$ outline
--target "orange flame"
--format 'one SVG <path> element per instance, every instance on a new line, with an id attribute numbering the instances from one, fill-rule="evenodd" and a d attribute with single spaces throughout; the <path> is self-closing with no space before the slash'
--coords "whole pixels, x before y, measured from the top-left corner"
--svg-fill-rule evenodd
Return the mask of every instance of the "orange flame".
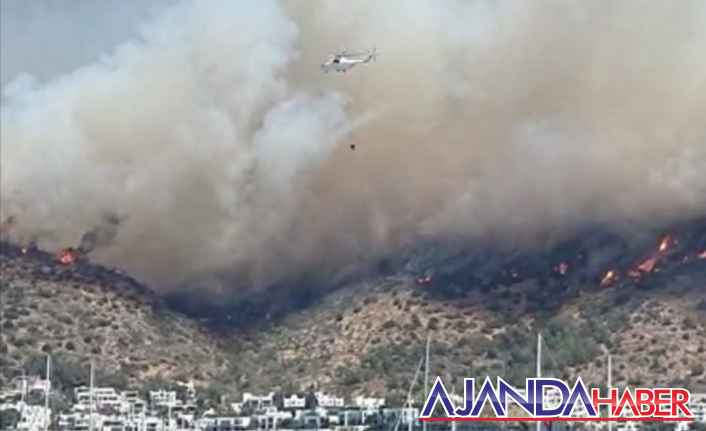
<path id="1" fill-rule="evenodd" d="M 653 271 L 657 263 L 657 258 L 655 257 L 651 257 L 640 264 L 638 267 L 639 270 L 646 273 L 649 273 Z"/>
<path id="2" fill-rule="evenodd" d="M 668 235 L 664 236 L 660 243 L 659 248 L 659 252 L 661 253 L 665 253 L 673 243 L 673 239 L 671 235 Z"/>
<path id="3" fill-rule="evenodd" d="M 72 248 L 67 248 L 62 250 L 58 253 L 57 258 L 60 263 L 65 265 L 69 265 L 74 264 L 78 257 L 78 252 Z"/>
<path id="4" fill-rule="evenodd" d="M 603 287 L 608 287 L 614 283 L 617 279 L 617 273 L 615 270 L 611 270 L 606 273 L 601 281 L 600 286 Z"/>

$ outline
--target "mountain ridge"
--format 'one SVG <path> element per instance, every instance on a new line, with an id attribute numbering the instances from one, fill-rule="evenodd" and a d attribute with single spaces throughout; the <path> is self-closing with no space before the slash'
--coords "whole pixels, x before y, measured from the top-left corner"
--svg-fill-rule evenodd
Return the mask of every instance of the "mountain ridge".
<path id="1" fill-rule="evenodd" d="M 223 326 L 223 316 L 217 316 L 218 330 L 214 331 L 210 320 L 194 319 L 170 309 L 164 299 L 125 274 L 80 259 L 72 265 L 62 265 L 55 256 L 36 250 L 28 252 L 10 243 L 2 243 L 0 262 L 4 279 L 2 293 L 2 341 L 11 365 L 20 365 L 27 357 L 48 352 L 100 356 L 109 367 L 135 383 L 153 378 L 194 379 L 205 385 L 219 385 L 224 392 L 260 391 L 275 388 L 291 391 L 317 387 L 350 395 L 364 393 L 386 396 L 395 403 L 403 400 L 422 354 L 427 333 L 432 336 L 432 374 L 456 380 L 466 376 L 503 375 L 515 381 L 533 373 L 535 334 L 542 330 L 546 345 L 546 372 L 567 379 L 579 373 L 590 385 L 604 382 L 606 353 L 613 354 L 616 384 L 683 384 L 694 389 L 706 388 L 706 352 L 706 261 L 700 254 L 706 247 L 706 233 L 699 224 L 693 230 L 655 237 L 645 249 L 623 247 L 611 236 L 606 249 L 595 238 L 541 254 L 502 256 L 469 252 L 408 264 L 390 275 L 372 275 L 351 280 L 339 288 L 323 293 L 305 307 L 271 317 L 264 309 L 259 320 L 248 326 Z M 116 362 L 126 343 L 139 353 Z M 89 310 L 93 327 L 79 324 Z M 48 319 L 61 330 L 40 324 L 42 319 Z"/>

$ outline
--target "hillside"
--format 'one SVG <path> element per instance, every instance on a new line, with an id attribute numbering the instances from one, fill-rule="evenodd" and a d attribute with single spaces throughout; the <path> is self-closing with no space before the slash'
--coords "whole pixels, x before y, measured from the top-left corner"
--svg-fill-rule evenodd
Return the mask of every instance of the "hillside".
<path id="1" fill-rule="evenodd" d="M 706 390 L 706 253 L 706 233 L 701 222 L 676 228 L 673 234 L 643 235 L 640 241 L 626 241 L 618 236 L 593 234 L 528 254 L 470 250 L 457 253 L 442 253 L 429 248 L 407 260 L 403 271 L 350 284 L 304 309 L 265 323 L 240 337 L 236 374 L 258 386 L 271 384 L 302 388 L 316 383 L 343 391 L 379 393 L 399 400 L 405 394 L 424 349 L 426 333 L 432 333 L 432 374 L 459 379 L 464 376 L 503 375 L 521 383 L 526 375 L 533 375 L 537 331 L 542 330 L 545 339 L 544 374 L 567 378 L 579 374 L 593 384 L 605 384 L 607 352 L 613 354 L 614 382 L 625 385 L 681 383 L 698 390 Z"/>
<path id="2" fill-rule="evenodd" d="M 92 356 L 102 375 L 135 381 L 160 376 L 172 378 L 193 377 L 197 381 L 208 380 L 221 373 L 228 362 L 212 338 L 192 321 L 166 309 L 152 292 L 129 277 L 119 272 L 83 261 L 70 265 L 63 265 L 52 255 L 36 250 L 25 250 L 3 242 L 0 257 L 1 286 L 0 291 L 0 347 L 1 367 L 5 371 L 24 364 L 30 359 L 51 352 L 56 358 L 86 372 L 76 378 L 87 378 L 88 358 Z"/>
<path id="3" fill-rule="evenodd" d="M 423 354 L 426 335 L 431 334 L 432 374 L 456 380 L 466 376 L 502 375 L 517 382 L 534 373 L 535 335 L 541 329 L 545 339 L 544 374 L 569 378 L 579 374 L 592 384 L 604 384 L 606 353 L 614 355 L 614 382 L 625 385 L 684 384 L 695 390 L 706 390 L 706 245 L 706 230 L 697 223 L 668 235 L 658 235 L 636 243 L 625 243 L 617 237 L 591 235 L 538 252 L 518 253 L 466 250 L 454 252 L 427 247 L 392 264 L 390 273 L 363 277 L 319 296 L 307 306 L 271 317 L 267 308 L 249 310 L 249 315 L 263 316 L 246 326 L 223 325 L 226 308 L 214 312 L 211 320 L 192 319 L 167 308 L 159 297 L 124 274 L 83 261 L 62 266 L 54 256 L 38 251 L 23 253 L 21 249 L 4 243 L 0 261 L 3 276 L 1 313 L 3 366 L 18 365 L 43 352 L 95 357 L 105 369 L 136 382 L 158 376 L 217 383 L 222 391 L 300 390 L 313 385 L 347 394 L 364 392 L 384 395 L 396 403 L 403 398 Z M 230 313 L 237 313 L 237 300 Z"/>
<path id="4" fill-rule="evenodd" d="M 242 376 L 259 386 L 274 384 L 289 387 L 305 387 L 315 383 L 343 391 L 372 392 L 399 399 L 405 394 L 423 352 L 426 333 L 432 333 L 432 374 L 458 379 L 465 376 L 504 375 L 517 380 L 534 373 L 535 333 L 540 327 L 545 337 L 545 369 L 548 376 L 573 377 L 576 371 L 589 382 L 602 385 L 605 379 L 605 353 L 611 351 L 615 365 L 614 382 L 621 384 L 661 384 L 681 382 L 695 388 L 706 388 L 703 365 L 706 361 L 706 320 L 704 313 L 706 294 L 703 290 L 673 290 L 659 295 L 630 291 L 626 301 L 625 292 L 607 291 L 591 292 L 567 302 L 553 314 L 490 311 L 484 295 L 470 295 L 462 302 L 431 299 L 412 279 L 384 281 L 353 286 L 338 292 L 312 308 L 263 329 L 253 330 L 243 341 L 238 353 Z M 493 305 L 501 310 L 513 308 L 515 291 Z"/>

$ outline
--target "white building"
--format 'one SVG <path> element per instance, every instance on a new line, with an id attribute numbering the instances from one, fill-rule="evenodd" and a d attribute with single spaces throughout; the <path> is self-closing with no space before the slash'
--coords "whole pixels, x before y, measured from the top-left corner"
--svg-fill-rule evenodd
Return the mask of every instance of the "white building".
<path id="1" fill-rule="evenodd" d="M 344 399 L 341 397 L 337 397 L 333 395 L 326 394 L 322 392 L 316 392 L 315 395 L 317 402 L 318 406 L 326 408 L 340 408 L 344 406 Z"/>
<path id="2" fill-rule="evenodd" d="M 306 406 L 306 397 L 302 396 L 298 396 L 297 394 L 293 394 L 288 397 L 283 397 L 283 409 L 304 409 Z"/>
<path id="3" fill-rule="evenodd" d="M 74 412 L 66 414 L 62 414 L 58 415 L 57 422 L 59 429 L 64 430 L 77 430 L 88 429 L 90 425 L 89 414 L 80 412 L 75 410 Z M 94 424 L 98 423 L 95 420 Z"/>
<path id="4" fill-rule="evenodd" d="M 177 395 L 176 391 L 158 390 L 160 391 L 150 391 L 149 395 L 150 399 L 150 403 L 153 408 L 161 406 L 168 407 L 176 405 L 177 401 Z"/>
<path id="5" fill-rule="evenodd" d="M 260 396 L 255 395 L 247 392 L 243 394 L 242 403 L 244 407 L 246 406 L 252 408 L 256 410 L 260 410 L 274 405 L 274 392 L 270 392 L 268 395 Z"/>
<path id="6" fill-rule="evenodd" d="M 14 389 L 0 390 L 0 403 L 7 403 L 22 400 L 26 392 L 21 388 L 19 389 Z"/>
<path id="7" fill-rule="evenodd" d="M 240 415 L 242 413 L 243 407 L 243 403 L 241 402 L 239 403 L 231 403 L 230 405 L 231 409 L 236 415 Z"/>
<path id="8" fill-rule="evenodd" d="M 321 407 L 316 407 L 312 409 L 302 410 L 296 410 L 294 413 L 294 419 L 299 420 L 305 417 L 315 417 L 324 418 L 328 416 L 328 412 L 325 408 Z"/>
<path id="9" fill-rule="evenodd" d="M 211 417 L 199 419 L 196 423 L 197 429 L 208 431 L 222 431 L 226 430 L 230 431 L 235 430 L 245 430 L 251 426 L 252 419 L 249 417 L 243 417 L 237 416 L 235 417 Z"/>
<path id="10" fill-rule="evenodd" d="M 65 431 L 85 431 L 90 429 L 92 424 L 94 430 L 101 431 L 120 431 L 135 430 L 139 429 L 143 430 L 149 428 L 142 425 L 142 420 L 132 420 L 126 416 L 119 414 L 109 415 L 105 415 L 97 413 L 89 414 L 78 410 L 68 414 L 59 414 L 57 420 L 58 429 Z M 159 426 L 152 429 L 162 429 L 161 420 Z"/>
<path id="11" fill-rule="evenodd" d="M 51 409 L 47 409 L 43 406 L 24 404 L 19 411 L 21 411 L 21 417 L 20 421 L 17 425 L 17 430 L 43 430 L 50 420 L 51 416 Z"/>
<path id="12" fill-rule="evenodd" d="M 138 391 L 123 391 L 121 394 L 123 400 L 127 405 L 127 414 L 130 416 L 137 416 L 146 414 L 147 410 L 147 405 L 146 401 L 141 398 Z"/>
<path id="13" fill-rule="evenodd" d="M 101 431 L 124 431 L 126 425 L 127 419 L 123 416 L 116 416 L 112 415 L 102 417 L 98 429 Z"/>
<path id="14" fill-rule="evenodd" d="M 178 429 L 179 428 L 193 428 L 194 423 L 195 425 L 197 408 L 195 404 L 191 403 L 185 404 L 179 404 L 172 408 L 171 413 L 172 417 L 176 419 Z"/>
<path id="15" fill-rule="evenodd" d="M 295 421 L 299 422 L 305 428 L 320 428 L 324 419 L 325 419 L 329 416 L 328 412 L 325 408 L 321 407 L 316 407 L 316 408 L 305 410 L 296 410 L 294 413 L 294 417 Z"/>
<path id="16" fill-rule="evenodd" d="M 163 420 L 157 417 L 150 416 L 148 417 L 142 417 L 137 423 L 137 430 L 142 431 L 162 431 L 166 428 Z"/>
<path id="17" fill-rule="evenodd" d="M 362 409 L 377 409 L 385 406 L 385 399 L 381 398 L 367 397 L 359 396 L 354 399 L 354 405 Z"/>
<path id="18" fill-rule="evenodd" d="M 278 424 L 282 423 L 284 421 L 292 418 L 292 414 L 290 412 L 278 411 L 276 407 L 272 406 L 272 407 L 265 408 L 262 414 L 255 415 L 254 418 L 258 426 L 258 429 L 276 429 Z"/>
<path id="19" fill-rule="evenodd" d="M 93 404 L 96 409 L 102 409 L 111 408 L 120 411 L 127 411 L 127 403 L 125 403 L 123 398 L 113 387 L 99 387 L 97 388 L 93 388 L 93 392 L 92 396 L 93 400 Z M 91 400 L 91 392 L 90 387 L 82 386 L 74 389 L 75 398 L 80 409 L 90 408 Z"/>

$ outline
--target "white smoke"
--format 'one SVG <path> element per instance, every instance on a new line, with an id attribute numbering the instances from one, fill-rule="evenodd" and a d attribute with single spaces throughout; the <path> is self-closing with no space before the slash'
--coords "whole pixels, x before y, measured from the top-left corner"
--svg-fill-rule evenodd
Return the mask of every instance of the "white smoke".
<path id="1" fill-rule="evenodd" d="M 251 285 L 267 284 L 294 271 L 320 264 L 342 265 L 366 259 L 423 236 L 452 235 L 535 239 L 539 234 L 570 229 L 585 221 L 657 222 L 706 212 L 706 5 L 699 0 L 674 3 L 549 1 L 545 2 L 425 1 L 395 2 L 263 1 L 253 3 L 225 1 L 180 1 L 144 25 L 139 35 L 91 63 L 45 81 L 22 75 L 2 86 L 2 217 L 17 216 L 16 239 L 36 238 L 47 248 L 73 244 L 107 212 L 127 216 L 112 244 L 96 252 L 95 258 L 130 269 L 165 286 L 204 271 L 236 268 Z M 375 46 L 381 52 L 378 62 L 357 67 L 346 74 L 322 74 L 317 65 L 336 48 L 367 49 Z"/>

